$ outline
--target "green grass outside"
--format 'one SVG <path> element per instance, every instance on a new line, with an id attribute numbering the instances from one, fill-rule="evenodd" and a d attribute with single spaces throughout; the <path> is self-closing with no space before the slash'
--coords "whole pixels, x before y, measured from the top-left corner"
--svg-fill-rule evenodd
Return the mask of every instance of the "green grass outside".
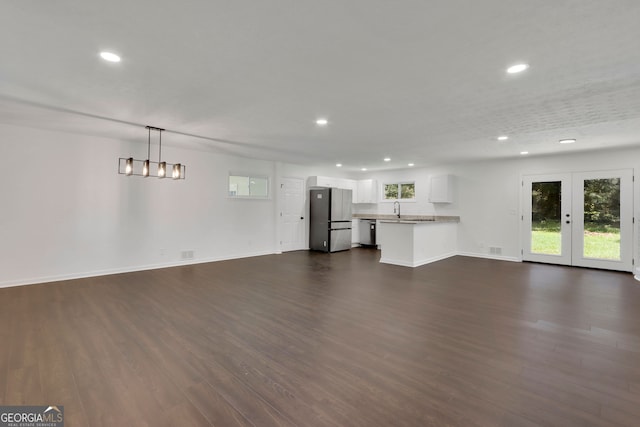
<path id="1" fill-rule="evenodd" d="M 584 250 L 584 256 L 588 258 L 609 259 L 620 259 L 620 231 L 619 227 L 599 224 L 585 223 Z M 539 221 L 532 224 L 532 245 L 531 249 L 533 253 L 559 255 L 561 254 L 561 246 L 560 221 Z"/>

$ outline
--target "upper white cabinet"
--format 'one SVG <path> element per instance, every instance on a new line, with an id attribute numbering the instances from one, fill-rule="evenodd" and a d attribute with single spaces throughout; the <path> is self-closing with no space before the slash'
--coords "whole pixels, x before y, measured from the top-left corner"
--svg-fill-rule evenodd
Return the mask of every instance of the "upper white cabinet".
<path id="1" fill-rule="evenodd" d="M 308 187 L 331 187 L 343 189 L 348 189 L 352 190 L 352 203 L 357 203 L 357 194 L 358 190 L 357 185 L 357 181 L 349 179 L 319 176 L 312 176 L 308 178 Z"/>
<path id="2" fill-rule="evenodd" d="M 430 187 L 429 202 L 434 203 L 453 203 L 453 188 L 454 184 L 453 182 L 454 178 L 453 175 L 440 175 L 438 176 L 432 176 L 430 180 Z"/>
<path id="3" fill-rule="evenodd" d="M 359 180 L 319 176 L 312 176 L 308 178 L 308 187 L 331 187 L 352 190 L 352 203 L 378 203 L 378 186 L 377 181 L 373 179 Z"/>
<path id="4" fill-rule="evenodd" d="M 358 192 L 357 183 L 355 180 L 347 179 L 343 179 L 344 182 L 342 183 L 343 187 L 338 187 L 340 188 L 352 189 L 352 203 L 357 203 Z"/>
<path id="5" fill-rule="evenodd" d="M 321 176 L 311 176 L 308 180 L 308 187 L 331 187 L 342 188 L 337 185 L 338 178 L 327 177 Z"/>
<path id="6" fill-rule="evenodd" d="M 357 180 L 357 197 L 355 203 L 378 203 L 378 188 L 377 181 L 373 179 L 368 179 L 364 180 Z"/>

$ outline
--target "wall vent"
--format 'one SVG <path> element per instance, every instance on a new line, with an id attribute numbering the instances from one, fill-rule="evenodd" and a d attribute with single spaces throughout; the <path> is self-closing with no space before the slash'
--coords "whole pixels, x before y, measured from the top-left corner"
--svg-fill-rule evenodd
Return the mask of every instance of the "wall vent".
<path id="1" fill-rule="evenodd" d="M 502 248 L 500 247 L 489 247 L 489 253 L 492 255 L 501 255 L 502 253 Z"/>

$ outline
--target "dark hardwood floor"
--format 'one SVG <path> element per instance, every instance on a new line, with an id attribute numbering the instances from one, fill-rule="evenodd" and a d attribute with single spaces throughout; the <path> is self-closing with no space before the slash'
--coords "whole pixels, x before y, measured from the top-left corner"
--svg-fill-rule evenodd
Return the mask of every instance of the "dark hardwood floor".
<path id="1" fill-rule="evenodd" d="M 64 404 L 67 426 L 626 426 L 640 426 L 640 284 L 629 274 L 566 267 L 455 257 L 415 269 L 379 264 L 377 251 L 360 249 L 332 254 L 301 252 L 46 284 L 0 289 L 0 405 Z"/>

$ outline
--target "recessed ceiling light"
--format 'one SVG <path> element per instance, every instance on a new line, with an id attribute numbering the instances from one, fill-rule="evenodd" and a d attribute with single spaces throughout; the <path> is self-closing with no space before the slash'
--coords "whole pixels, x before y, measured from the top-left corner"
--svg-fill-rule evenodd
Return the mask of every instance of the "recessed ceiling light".
<path id="1" fill-rule="evenodd" d="M 342 164 L 340 163 L 336 163 L 336 167 L 342 167 Z"/>
<path id="2" fill-rule="evenodd" d="M 361 171 L 367 171 L 367 168 L 363 168 L 365 167 L 361 168 Z"/>
<path id="3" fill-rule="evenodd" d="M 100 53 L 100 56 L 105 60 L 111 62 L 120 62 L 121 60 L 120 56 L 111 52 L 108 52 L 104 51 Z"/>
<path id="4" fill-rule="evenodd" d="M 387 157 L 383 159 L 385 162 L 390 162 L 391 160 L 391 158 Z"/>
<path id="5" fill-rule="evenodd" d="M 414 165 L 414 163 L 408 163 L 409 168 L 410 167 L 413 167 Z"/>
<path id="6" fill-rule="evenodd" d="M 324 118 L 320 118 L 316 120 L 316 124 L 320 126 L 326 126 L 328 124 L 328 120 Z"/>
<path id="7" fill-rule="evenodd" d="M 527 151 L 523 151 L 519 153 L 522 155 L 526 155 L 530 153 Z"/>
<path id="8" fill-rule="evenodd" d="M 568 144 L 575 143 L 576 141 L 576 139 L 562 139 L 558 141 L 560 142 L 558 143 L 563 144 Z"/>
<path id="9" fill-rule="evenodd" d="M 509 138 L 508 136 L 504 135 L 497 137 L 497 140 L 502 141 L 508 140 Z"/>
<path id="10" fill-rule="evenodd" d="M 512 74 L 523 72 L 529 68 L 529 65 L 525 63 L 519 63 L 521 64 L 516 64 L 511 66 L 507 69 L 507 73 Z"/>

